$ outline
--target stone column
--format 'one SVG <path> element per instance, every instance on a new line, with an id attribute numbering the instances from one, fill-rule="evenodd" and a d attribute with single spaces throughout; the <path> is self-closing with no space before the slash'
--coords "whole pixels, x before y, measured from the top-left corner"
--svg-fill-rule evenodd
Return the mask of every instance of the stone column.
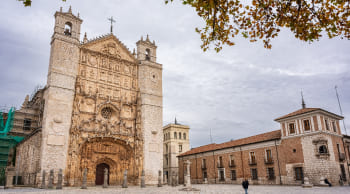
<path id="1" fill-rule="evenodd" d="M 42 174 L 42 178 L 41 182 L 42 180 L 41 184 L 40 189 L 45 189 L 46 187 L 46 185 L 45 180 L 46 182 L 45 178 L 46 174 L 45 170 L 43 170 Z"/>
<path id="2" fill-rule="evenodd" d="M 108 181 L 107 183 L 108 179 L 108 170 L 106 167 L 104 170 L 104 181 L 103 188 L 107 188 L 108 186 Z"/>
<path id="3" fill-rule="evenodd" d="M 125 170 L 124 173 L 123 181 L 122 188 L 128 188 L 127 181 L 127 170 Z"/>
<path id="4" fill-rule="evenodd" d="M 54 170 L 52 169 L 50 170 L 49 179 L 48 188 L 51 189 L 53 189 L 54 173 Z"/>
<path id="5" fill-rule="evenodd" d="M 15 175 L 15 168 L 12 166 L 8 166 L 6 169 L 6 183 L 5 188 L 11 188 L 13 187 L 12 180 L 13 182 L 13 178 Z"/>
<path id="6" fill-rule="evenodd" d="M 145 172 L 146 171 L 142 170 L 141 179 L 141 188 L 145 188 L 146 187 L 145 182 Z"/>
<path id="7" fill-rule="evenodd" d="M 162 181 L 161 183 L 162 176 L 162 172 L 163 171 L 159 170 L 158 175 L 159 175 L 158 178 L 158 187 L 162 187 Z"/>
<path id="8" fill-rule="evenodd" d="M 85 168 L 83 172 L 83 176 L 82 185 L 81 189 L 87 189 L 86 183 L 87 181 L 87 168 Z"/>
<path id="9" fill-rule="evenodd" d="M 63 178 L 62 169 L 59 169 L 57 182 L 56 189 L 62 189 L 62 185 L 63 179 L 62 181 Z"/>
<path id="10" fill-rule="evenodd" d="M 187 188 L 191 188 L 191 184 L 190 169 L 190 165 L 191 163 L 188 159 L 185 163 L 187 168 L 187 170 L 185 178 L 186 179 L 185 181 L 185 185 Z"/>

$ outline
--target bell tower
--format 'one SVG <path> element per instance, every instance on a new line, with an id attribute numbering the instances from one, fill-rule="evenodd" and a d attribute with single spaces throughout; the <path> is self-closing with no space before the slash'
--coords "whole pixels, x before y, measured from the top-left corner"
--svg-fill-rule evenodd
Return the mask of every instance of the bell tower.
<path id="1" fill-rule="evenodd" d="M 71 8 L 69 8 L 68 12 L 62 12 L 62 8 L 57 12 L 55 14 L 55 21 L 54 32 L 52 36 L 51 45 L 50 58 L 46 88 L 44 97 L 45 101 L 44 113 L 43 114 L 41 153 L 41 162 L 40 167 L 47 172 L 52 169 L 56 172 L 60 169 L 65 170 L 68 151 L 68 145 L 69 133 L 71 122 L 73 103 L 75 92 L 75 85 L 77 73 L 78 71 L 80 26 L 82 21 L 79 17 L 72 14 Z"/>
<path id="2" fill-rule="evenodd" d="M 141 39 L 137 43 L 137 58 L 139 61 L 139 69 L 138 73 L 141 102 L 141 124 L 144 142 L 143 153 L 144 160 L 143 165 L 143 169 L 145 170 L 146 184 L 157 184 L 158 175 L 158 171 L 163 169 L 163 135 L 162 124 L 163 120 L 162 107 L 162 64 L 156 63 L 156 51 L 157 47 L 154 41 L 150 42 L 148 34 L 146 40 Z"/>

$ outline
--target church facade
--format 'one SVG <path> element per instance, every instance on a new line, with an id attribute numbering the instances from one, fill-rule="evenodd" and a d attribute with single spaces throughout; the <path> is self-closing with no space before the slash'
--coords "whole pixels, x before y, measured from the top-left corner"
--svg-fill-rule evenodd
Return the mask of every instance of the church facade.
<path id="1" fill-rule="evenodd" d="M 42 97 L 38 100 L 43 104 L 39 120 L 40 126 L 29 135 L 17 146 L 16 163 L 14 164 L 19 171 L 23 184 L 40 185 L 44 171 L 48 175 L 49 171 L 53 169 L 57 181 L 57 172 L 62 168 L 64 175 L 64 184 L 68 186 L 76 186 L 81 185 L 84 168 L 87 169 L 87 185 L 101 185 L 104 181 L 104 170 L 108 169 L 108 183 L 113 186 L 122 184 L 124 171 L 128 170 L 128 183 L 140 184 L 141 175 L 144 170 L 146 184 L 156 184 L 158 179 L 158 172 L 163 168 L 162 95 L 162 65 L 156 62 L 156 52 L 157 46 L 147 38 L 136 41 L 137 52 L 130 52 L 116 36 L 112 33 L 90 40 L 85 35 L 83 41 L 80 41 L 80 27 L 83 21 L 77 16 L 72 13 L 71 8 L 67 12 L 63 12 L 62 9 L 55 13 L 55 25 L 52 37 L 50 59 L 46 86 L 39 91 Z M 24 102 L 25 109 L 31 109 L 31 102 Z"/>

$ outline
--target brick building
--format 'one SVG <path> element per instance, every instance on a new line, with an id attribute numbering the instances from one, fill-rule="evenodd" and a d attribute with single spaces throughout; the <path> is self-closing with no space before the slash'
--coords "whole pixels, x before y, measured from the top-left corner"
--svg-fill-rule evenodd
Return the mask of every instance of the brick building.
<path id="1" fill-rule="evenodd" d="M 240 184 L 244 178 L 248 178 L 251 184 L 278 184 L 299 185 L 303 183 L 303 178 L 307 176 L 312 184 L 320 184 L 320 177 L 327 178 L 334 186 L 349 181 L 349 171 L 348 167 L 349 159 L 350 137 L 341 134 L 339 122 L 343 117 L 319 108 L 308 108 L 304 107 L 301 109 L 274 120 L 280 123 L 281 129 L 245 138 L 218 144 L 210 144 L 195 148 L 178 156 L 179 162 L 179 182 L 184 183 L 185 166 L 184 161 L 191 160 L 190 170 L 191 180 L 194 183 L 225 183 Z"/>

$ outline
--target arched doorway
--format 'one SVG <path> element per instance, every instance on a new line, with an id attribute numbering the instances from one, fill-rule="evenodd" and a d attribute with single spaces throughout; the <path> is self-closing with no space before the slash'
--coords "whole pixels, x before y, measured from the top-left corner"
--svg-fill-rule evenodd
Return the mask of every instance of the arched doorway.
<path id="1" fill-rule="evenodd" d="M 109 176 L 110 168 L 108 164 L 104 163 L 101 163 L 96 166 L 96 175 L 95 184 L 98 185 L 102 185 L 104 182 L 104 169 L 107 168 L 108 170 L 107 182 L 109 185 Z"/>

